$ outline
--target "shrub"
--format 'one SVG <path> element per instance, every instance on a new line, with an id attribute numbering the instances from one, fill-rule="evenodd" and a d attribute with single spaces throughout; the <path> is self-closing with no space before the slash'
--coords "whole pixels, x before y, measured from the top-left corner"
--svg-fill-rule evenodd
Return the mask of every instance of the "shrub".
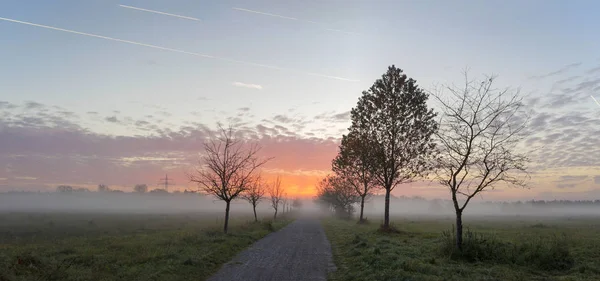
<path id="1" fill-rule="evenodd" d="M 461 260 L 469 262 L 490 262 L 528 266 L 532 265 L 543 270 L 568 270 L 574 266 L 574 260 L 571 254 L 567 238 L 564 235 L 559 237 L 555 236 L 545 239 L 540 238 L 536 239 L 531 239 L 518 243 L 502 241 L 493 235 L 482 233 L 476 233 L 467 228 L 463 235 L 463 239 L 462 250 L 458 250 L 455 245 L 456 237 L 454 228 L 450 231 L 444 231 L 441 236 L 441 243 L 440 248 L 442 255 L 454 260 Z"/>

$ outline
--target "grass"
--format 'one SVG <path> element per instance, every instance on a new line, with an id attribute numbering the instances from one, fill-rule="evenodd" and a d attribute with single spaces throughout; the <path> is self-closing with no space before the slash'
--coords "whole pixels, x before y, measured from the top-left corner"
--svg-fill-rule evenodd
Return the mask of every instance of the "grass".
<path id="1" fill-rule="evenodd" d="M 231 219 L 229 235 L 221 233 L 222 221 L 211 214 L 132 215 L 114 214 L 91 214 L 55 213 L 51 214 L 13 213 L 0 215 L 0 280 L 192 280 L 203 280 L 216 272 L 222 264 L 228 261 L 255 241 L 286 225 L 290 221 L 284 218 L 273 223 L 269 221 L 254 223 L 248 217 Z"/>
<path id="2" fill-rule="evenodd" d="M 326 233 L 331 243 L 335 262 L 338 270 L 330 275 L 330 280 L 526 280 L 600 280 L 600 222 L 595 218 L 548 219 L 544 221 L 516 217 L 511 218 L 497 218 L 493 220 L 465 218 L 469 230 L 465 229 L 465 247 L 462 253 L 455 253 L 453 246 L 452 221 L 445 219 L 394 219 L 394 226 L 397 231 L 393 233 L 378 231 L 379 224 L 360 225 L 355 222 L 332 219 L 322 220 Z"/>

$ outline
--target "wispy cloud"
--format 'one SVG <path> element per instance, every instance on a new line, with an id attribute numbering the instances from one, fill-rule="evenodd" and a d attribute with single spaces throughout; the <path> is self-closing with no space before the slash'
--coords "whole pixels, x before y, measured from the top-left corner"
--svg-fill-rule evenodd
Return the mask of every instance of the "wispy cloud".
<path id="1" fill-rule="evenodd" d="M 255 89 L 261 90 L 264 88 L 260 85 L 256 84 L 250 84 L 239 82 L 233 82 L 232 84 L 237 87 L 241 87 Z"/>
<path id="2" fill-rule="evenodd" d="M 348 31 L 337 29 L 328 28 L 324 27 L 326 24 L 308 20 L 304 20 L 293 17 L 290 17 L 282 15 L 275 14 L 259 11 L 242 8 L 234 7 L 232 9 L 244 12 L 252 13 L 284 19 L 298 21 L 313 24 L 319 25 L 324 29 L 330 31 L 344 33 L 354 35 L 360 35 L 359 33 Z"/>
<path id="3" fill-rule="evenodd" d="M 197 18 L 180 15 L 163 12 L 158 11 L 154 10 L 145 9 L 131 6 L 121 5 L 117 5 L 124 8 L 125 8 L 137 10 L 142 11 L 159 14 L 175 17 L 185 19 L 197 21 L 199 21 L 201 20 Z"/>
<path id="4" fill-rule="evenodd" d="M 209 58 L 228 62 L 242 64 L 271 69 L 283 71 L 294 72 L 306 75 L 316 76 L 324 78 L 353 82 L 359 82 L 359 80 L 310 72 L 287 68 L 244 61 L 221 57 L 219 57 L 176 49 L 126 40 L 105 36 L 65 29 L 35 23 L 0 17 L 0 20 L 32 26 L 75 34 L 92 37 L 113 41 L 146 47 L 168 51 L 173 52 L 186 54 L 205 58 Z"/>
<path id="5" fill-rule="evenodd" d="M 531 76 L 528 78 L 533 79 L 542 79 L 557 75 L 562 74 L 568 71 L 581 65 L 582 65 L 582 62 L 575 62 L 577 63 L 573 63 L 566 65 L 559 69 L 555 71 L 550 72 L 542 75 L 536 76 Z"/>

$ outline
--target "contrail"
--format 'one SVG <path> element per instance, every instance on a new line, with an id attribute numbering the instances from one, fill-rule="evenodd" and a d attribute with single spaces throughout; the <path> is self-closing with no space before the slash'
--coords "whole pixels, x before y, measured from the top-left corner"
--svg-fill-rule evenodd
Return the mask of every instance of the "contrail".
<path id="1" fill-rule="evenodd" d="M 0 17 L 0 20 L 43 28 L 81 35 L 119 42 L 124 43 L 141 46 L 173 52 L 186 54 L 200 57 L 220 60 L 230 62 L 255 66 L 260 67 L 299 73 L 306 75 L 318 76 L 319 77 L 339 80 L 353 82 L 359 82 L 359 80 L 352 79 L 322 74 L 308 72 L 287 68 L 250 62 L 214 56 L 165 47 L 121 39 L 105 36 L 82 32 L 33 23 Z"/>
<path id="2" fill-rule="evenodd" d="M 197 18 L 179 15 L 168 13 L 153 10 L 145 9 L 131 6 L 121 5 L 117 5 L 124 8 L 127 8 L 142 11 L 159 14 L 185 19 L 197 21 L 201 21 L 201 20 Z"/>
<path id="3" fill-rule="evenodd" d="M 591 94 L 590 96 L 595 102 L 598 106 L 600 106 L 600 102 L 598 102 Z"/>
<path id="4" fill-rule="evenodd" d="M 298 21 L 324 26 L 325 24 L 313 21 L 299 19 L 297 18 L 280 15 L 269 13 L 253 10 L 241 8 L 233 7 L 232 9 L 245 12 L 253 13 L 257 14 L 286 19 Z M 359 33 L 341 30 L 337 29 L 325 28 L 324 29 L 329 31 L 338 32 L 354 35 L 360 35 Z"/>

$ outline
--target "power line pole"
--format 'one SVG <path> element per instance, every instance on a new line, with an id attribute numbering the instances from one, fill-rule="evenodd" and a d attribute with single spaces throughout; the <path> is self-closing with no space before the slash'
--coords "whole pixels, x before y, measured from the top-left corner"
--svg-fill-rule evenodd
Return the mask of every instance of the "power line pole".
<path id="1" fill-rule="evenodd" d="M 159 185 L 164 185 L 164 189 L 168 192 L 168 186 L 170 185 L 174 185 L 173 179 L 169 179 L 167 174 L 166 173 L 165 178 L 160 179 Z"/>

